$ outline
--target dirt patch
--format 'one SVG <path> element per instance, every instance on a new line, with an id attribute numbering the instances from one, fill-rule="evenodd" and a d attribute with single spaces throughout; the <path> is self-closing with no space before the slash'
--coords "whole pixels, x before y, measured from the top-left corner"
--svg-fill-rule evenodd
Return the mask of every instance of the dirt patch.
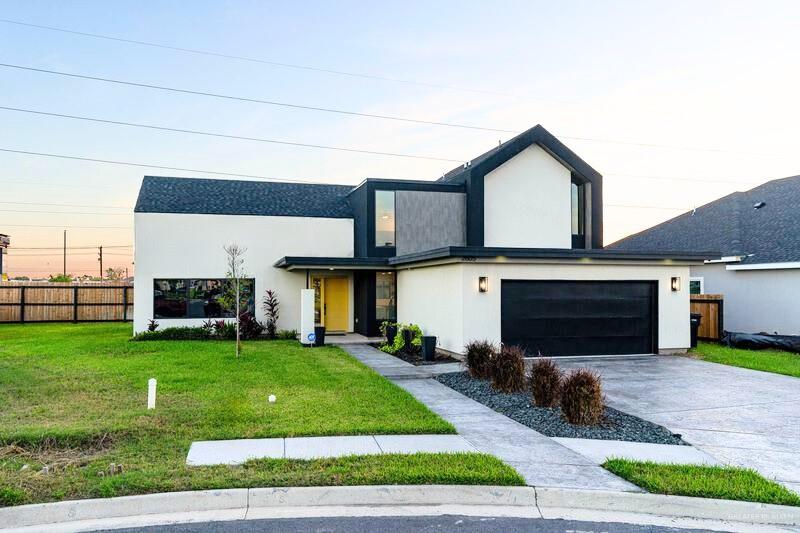
<path id="1" fill-rule="evenodd" d="M 114 440 L 110 434 L 104 434 L 86 440 L 82 445 L 65 445 L 55 438 L 47 437 L 36 443 L 10 443 L 0 446 L 0 461 L 9 459 L 47 466 L 51 470 L 84 465 L 104 454 L 112 447 Z"/>

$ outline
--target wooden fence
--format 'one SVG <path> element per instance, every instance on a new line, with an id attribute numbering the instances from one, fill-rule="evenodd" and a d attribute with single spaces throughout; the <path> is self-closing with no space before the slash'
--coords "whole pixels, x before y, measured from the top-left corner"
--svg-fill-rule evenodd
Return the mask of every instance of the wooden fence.
<path id="1" fill-rule="evenodd" d="M 706 340 L 717 341 L 721 339 L 723 331 L 723 306 L 724 300 L 723 295 L 703 294 L 694 294 L 690 296 L 690 313 L 699 313 L 702 317 L 698 333 L 698 338 Z"/>
<path id="2" fill-rule="evenodd" d="M 132 320 L 133 312 L 133 286 L 129 284 L 114 283 L 96 284 L 44 283 L 39 284 L 27 282 L 23 284 L 7 283 L 0 283 L 0 322 L 65 322 L 120 321 Z"/>

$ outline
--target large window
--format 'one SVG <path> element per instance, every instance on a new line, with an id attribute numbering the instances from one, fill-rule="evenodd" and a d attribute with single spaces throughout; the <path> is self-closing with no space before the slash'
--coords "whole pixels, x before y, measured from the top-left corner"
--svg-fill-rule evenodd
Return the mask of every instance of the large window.
<path id="1" fill-rule="evenodd" d="M 385 320 L 396 321 L 396 302 L 397 292 L 395 272 L 376 272 L 376 319 L 379 323 Z"/>
<path id="2" fill-rule="evenodd" d="M 376 190 L 375 193 L 375 212 L 376 216 L 375 227 L 375 246 L 380 247 L 391 247 L 395 246 L 395 191 Z"/>
<path id="3" fill-rule="evenodd" d="M 234 317 L 235 311 L 224 308 L 220 301 L 229 280 L 225 279 L 154 279 L 154 318 L 209 318 Z M 241 285 L 242 293 L 247 297 L 248 301 L 245 311 L 254 314 L 254 279 L 244 279 Z"/>

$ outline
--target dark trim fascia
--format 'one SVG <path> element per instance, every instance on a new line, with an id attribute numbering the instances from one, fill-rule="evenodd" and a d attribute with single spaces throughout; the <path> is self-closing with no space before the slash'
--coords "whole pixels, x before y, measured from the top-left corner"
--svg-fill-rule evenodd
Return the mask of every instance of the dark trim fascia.
<path id="1" fill-rule="evenodd" d="M 291 256 L 285 256 L 274 263 L 273 267 L 286 269 L 291 268 L 316 268 L 327 267 L 391 269 L 388 264 L 388 258 L 370 257 L 313 257 Z"/>
<path id="2" fill-rule="evenodd" d="M 331 216 L 331 215 L 287 214 L 271 214 L 249 213 L 224 213 L 214 212 L 216 213 L 197 211 L 164 211 L 144 210 L 134 209 L 133 213 L 156 214 L 196 215 L 236 216 L 271 217 L 313 218 L 342 219 L 351 219 L 355 218 L 352 214 Z"/>
<path id="3" fill-rule="evenodd" d="M 390 258 L 389 265 L 401 266 L 426 261 L 456 258 L 476 259 L 481 258 L 538 259 L 570 259 L 574 260 L 587 259 L 610 260 L 650 261 L 663 261 L 668 260 L 686 262 L 700 262 L 719 256 L 713 252 L 645 252 L 596 249 L 561 249 L 527 248 L 481 247 L 469 247 L 445 247 L 427 251 Z"/>
<path id="4" fill-rule="evenodd" d="M 421 191 L 444 192 L 467 192 L 463 184 L 458 184 L 442 183 L 430 180 L 402 180 L 379 178 L 367 178 L 349 192 L 346 196 L 348 196 L 364 186 L 368 186 L 374 190 L 408 190 Z"/>

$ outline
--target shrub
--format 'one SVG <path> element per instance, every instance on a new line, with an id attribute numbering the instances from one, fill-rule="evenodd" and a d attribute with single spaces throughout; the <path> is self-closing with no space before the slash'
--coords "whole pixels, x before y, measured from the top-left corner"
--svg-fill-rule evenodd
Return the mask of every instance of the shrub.
<path id="1" fill-rule="evenodd" d="M 279 318 L 279 309 L 280 305 L 276 295 L 276 291 L 272 290 L 266 290 L 262 303 L 266 318 L 266 326 L 267 336 L 272 339 L 276 338 L 277 322 Z"/>
<path id="2" fill-rule="evenodd" d="M 258 339 L 263 332 L 264 332 L 265 326 L 259 322 L 249 313 L 245 312 L 240 315 L 239 325 L 240 335 L 241 339 L 248 340 Z"/>
<path id="3" fill-rule="evenodd" d="M 131 340 L 136 341 L 167 340 L 208 340 L 211 334 L 205 327 L 168 327 L 158 331 L 150 330 L 136 334 Z"/>
<path id="4" fill-rule="evenodd" d="M 278 339 L 283 340 L 297 340 L 299 334 L 297 330 L 281 330 L 276 333 Z"/>
<path id="5" fill-rule="evenodd" d="M 553 407 L 557 406 L 560 398 L 560 393 L 561 383 L 563 376 L 561 371 L 552 359 L 542 358 L 536 360 L 532 367 L 530 384 L 531 382 L 531 387 L 533 402 L 536 406 L 543 407 Z"/>
<path id="6" fill-rule="evenodd" d="M 221 339 L 233 340 L 236 339 L 236 322 L 229 322 L 222 319 L 214 321 L 213 331 L 213 335 Z"/>
<path id="7" fill-rule="evenodd" d="M 159 325 L 154 319 L 150 319 L 148 322 L 147 331 L 152 332 L 156 331 L 158 329 Z"/>
<path id="8" fill-rule="evenodd" d="M 596 372 L 586 369 L 579 369 L 573 371 L 564 378 L 561 390 L 561 410 L 568 422 L 572 424 L 585 425 L 595 425 L 601 422 L 604 410 L 604 402 L 600 377 Z"/>
<path id="9" fill-rule="evenodd" d="M 488 379 L 491 375 L 493 359 L 496 352 L 496 348 L 494 344 L 484 339 L 479 341 L 471 341 L 465 346 L 466 358 L 466 366 L 471 376 L 475 378 L 484 379 Z"/>
<path id="10" fill-rule="evenodd" d="M 398 331 L 393 343 L 380 346 L 380 350 L 393 355 L 399 352 L 416 353 L 421 349 L 422 339 L 422 332 L 418 325 L 410 324 L 403 324 L 397 323 Z M 406 346 L 404 331 L 410 331 L 412 337 L 411 346 Z"/>
<path id="11" fill-rule="evenodd" d="M 503 392 L 510 393 L 522 391 L 525 386 L 524 351 L 518 346 L 509 346 L 503 345 L 500 350 L 493 359 L 491 370 L 492 387 L 496 390 Z"/>

